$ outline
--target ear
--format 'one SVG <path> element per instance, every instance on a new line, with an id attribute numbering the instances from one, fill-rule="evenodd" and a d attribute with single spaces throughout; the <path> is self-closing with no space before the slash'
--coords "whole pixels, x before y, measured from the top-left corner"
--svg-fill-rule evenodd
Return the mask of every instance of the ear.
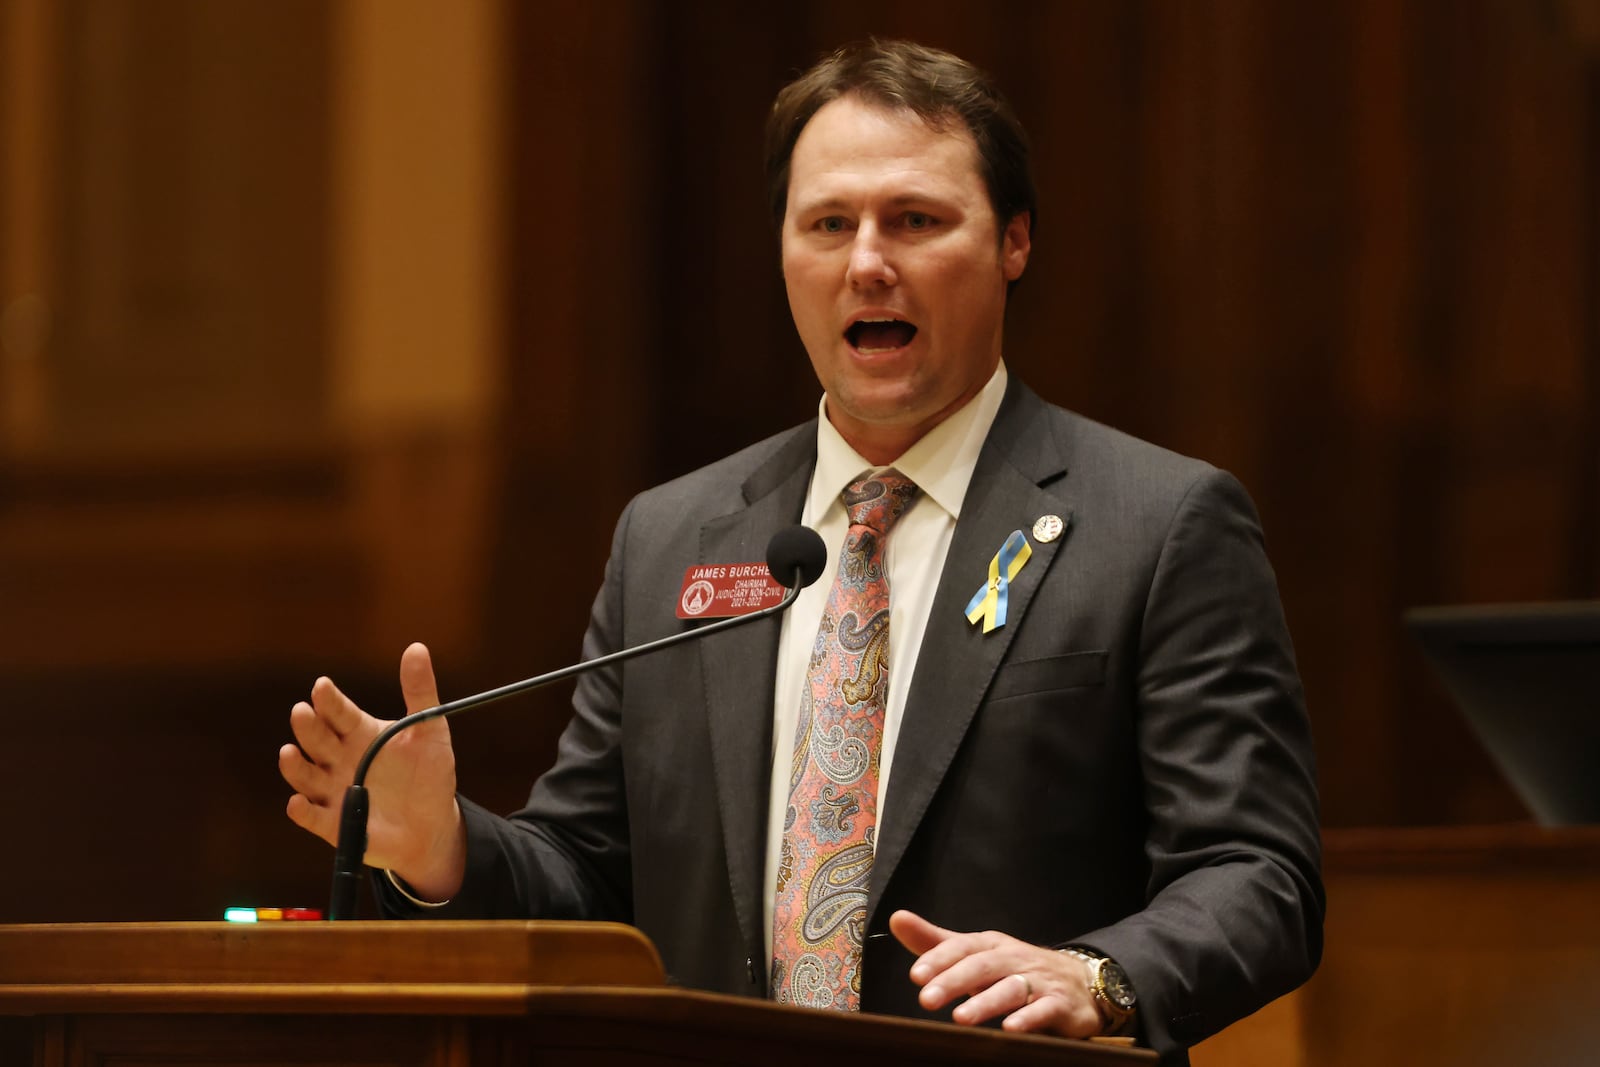
<path id="1" fill-rule="evenodd" d="M 1002 235 L 1001 252 L 1001 260 L 1004 277 L 1009 282 L 1014 282 L 1023 274 L 1031 249 L 1031 239 L 1029 231 L 1031 220 L 1031 213 L 1024 211 L 1013 216 L 1007 223 Z"/>

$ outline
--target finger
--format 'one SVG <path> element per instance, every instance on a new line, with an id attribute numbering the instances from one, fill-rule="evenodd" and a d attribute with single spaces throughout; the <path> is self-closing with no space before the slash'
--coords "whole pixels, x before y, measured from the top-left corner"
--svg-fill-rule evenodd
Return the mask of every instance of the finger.
<path id="1" fill-rule="evenodd" d="M 1007 940 L 1005 936 L 991 931 L 980 933 L 957 933 L 928 925 L 943 935 L 942 940 L 924 952 L 912 966 L 908 975 L 912 981 L 926 988 L 931 985 L 944 985 L 944 975 L 967 958 L 996 948 Z M 941 1005 L 953 995 L 935 992 L 934 998 Z M 925 997 L 921 1000 L 928 1007 L 929 1001 Z"/>
<path id="2" fill-rule="evenodd" d="M 1008 1032 L 1048 1033 L 1071 1038 L 1089 1038 L 1101 1032 L 1101 1022 L 1098 1012 L 1090 1005 L 1076 1005 L 1060 994 L 1035 997 L 1033 1002 L 1010 1013 L 1002 1022 L 1002 1028 Z"/>
<path id="3" fill-rule="evenodd" d="M 326 771 L 306 759 L 297 745 L 290 744 L 280 748 L 278 759 L 279 770 L 286 783 L 298 793 L 303 794 L 311 803 L 326 805 L 337 790 Z"/>
<path id="4" fill-rule="evenodd" d="M 1020 953 L 1008 950 L 1008 945 L 969 952 L 932 977 L 924 987 L 919 998 L 924 1007 L 933 1010 L 961 997 L 978 998 L 996 984 L 1007 981 L 1009 976 L 1026 968 L 1026 958 Z M 980 1018 L 987 1018 L 1001 1010 L 1006 1010 L 1020 1005 L 1000 1002 Z M 1015 990 L 1021 990 L 1021 983 L 1015 983 Z M 958 1021 L 979 1021 L 975 1019 Z"/>
<path id="5" fill-rule="evenodd" d="M 981 1023 L 994 1017 L 1026 1007 L 1038 995 L 1030 979 L 1021 972 L 1009 972 L 956 1007 L 952 1012 L 952 1020 L 960 1024 L 969 1025 Z"/>
<path id="6" fill-rule="evenodd" d="M 937 975 L 970 952 L 981 950 L 985 945 L 974 942 L 975 935 L 959 933 L 938 926 L 911 912 L 902 910 L 891 915 L 890 929 L 907 949 L 920 955 L 909 972 L 910 980 L 924 986 Z"/>
<path id="7" fill-rule="evenodd" d="M 428 649 L 421 643 L 412 643 L 402 654 L 400 665 L 400 681 L 408 715 L 440 705 L 437 684 Z"/>
<path id="8" fill-rule="evenodd" d="M 952 931 L 946 930 L 907 910 L 898 910 L 890 916 L 889 924 L 891 932 L 908 951 L 919 956 L 933 948 L 952 935 Z"/>
<path id="9" fill-rule="evenodd" d="M 368 717 L 359 707 L 339 690 L 332 680 L 324 676 L 317 679 L 312 688 L 310 702 L 317 716 L 336 737 L 341 739 L 360 728 Z"/>
<path id="10" fill-rule="evenodd" d="M 330 844 L 337 844 L 339 818 L 337 813 L 330 807 L 313 803 L 301 794 L 297 793 L 290 797 L 286 807 L 286 812 L 291 821 L 302 828 L 309 831 Z"/>
<path id="11" fill-rule="evenodd" d="M 297 744 L 307 760 L 322 767 L 330 767 L 339 762 L 341 739 L 327 724 L 311 705 L 303 701 L 298 703 L 291 709 L 290 718 L 291 731 Z"/>

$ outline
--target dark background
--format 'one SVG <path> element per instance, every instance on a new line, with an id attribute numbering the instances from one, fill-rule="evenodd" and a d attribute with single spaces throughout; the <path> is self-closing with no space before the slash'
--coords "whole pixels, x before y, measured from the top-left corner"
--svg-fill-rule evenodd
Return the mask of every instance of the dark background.
<path id="1" fill-rule="evenodd" d="M 326 672 L 376 712 L 398 710 L 394 663 L 412 638 L 435 647 L 447 698 L 573 660 L 616 516 L 631 494 L 813 414 L 818 390 L 788 319 L 760 170 L 761 123 L 775 89 L 827 47 L 874 32 L 950 48 L 994 72 L 1032 133 L 1041 203 L 1032 262 L 1010 310 L 1007 365 L 1048 399 L 1235 471 L 1258 501 L 1310 697 L 1327 826 L 1492 822 L 1527 818 L 1425 668 L 1399 617 L 1410 605 L 1600 597 L 1600 103 L 1595 2 L 1486 0 L 882 3 L 359 3 L 175 0 L 5 0 L 0 28 L 0 243 L 5 322 L 0 337 L 0 921 L 216 918 L 227 904 L 321 904 L 331 851 L 288 825 L 275 760 L 291 704 Z M 493 807 L 513 808 L 550 757 L 566 694 L 549 692 L 456 723 L 463 789 Z"/>

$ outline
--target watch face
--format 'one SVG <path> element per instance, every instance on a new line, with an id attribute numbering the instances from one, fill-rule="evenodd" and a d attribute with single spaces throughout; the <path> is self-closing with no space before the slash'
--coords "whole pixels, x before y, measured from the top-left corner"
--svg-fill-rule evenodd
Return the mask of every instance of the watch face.
<path id="1" fill-rule="evenodd" d="M 1109 959 L 1102 963 L 1100 970 L 1103 991 L 1109 1000 L 1123 1010 L 1132 1010 L 1136 1003 L 1136 995 L 1132 985 L 1122 967 Z"/>

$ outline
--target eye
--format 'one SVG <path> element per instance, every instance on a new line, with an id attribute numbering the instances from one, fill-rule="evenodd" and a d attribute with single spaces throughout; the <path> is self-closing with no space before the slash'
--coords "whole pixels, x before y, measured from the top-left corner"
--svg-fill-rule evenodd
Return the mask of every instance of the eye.
<path id="1" fill-rule="evenodd" d="M 841 217 L 835 216 L 831 216 L 820 219 L 816 227 L 824 233 L 835 234 L 843 232 L 845 228 L 845 222 Z"/>
<path id="2" fill-rule="evenodd" d="M 934 221 L 931 216 L 921 212 L 909 212 L 905 217 L 905 222 L 908 229 L 915 231 L 927 229 L 932 226 Z"/>

